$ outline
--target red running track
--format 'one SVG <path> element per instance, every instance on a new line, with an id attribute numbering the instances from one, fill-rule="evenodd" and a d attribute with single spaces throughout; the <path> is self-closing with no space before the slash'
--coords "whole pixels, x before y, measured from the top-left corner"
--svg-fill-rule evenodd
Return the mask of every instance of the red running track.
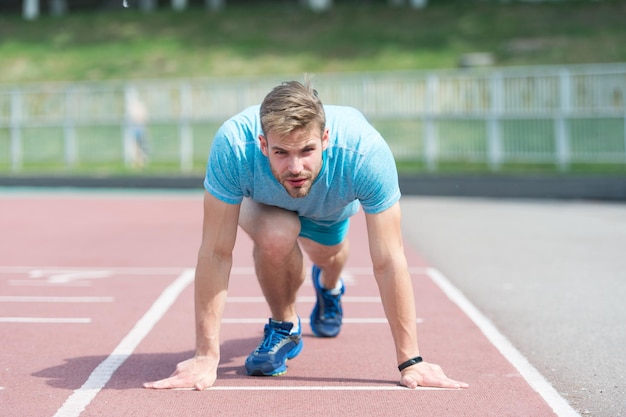
<path id="1" fill-rule="evenodd" d="M 243 367 L 245 358 L 259 342 L 268 313 L 252 269 L 251 244 L 243 232 L 238 238 L 228 300 L 222 328 L 222 357 L 215 388 L 200 392 L 187 390 L 159 391 L 142 389 L 141 383 L 170 375 L 177 362 L 192 356 L 194 344 L 192 272 L 201 232 L 202 198 L 198 194 L 0 193 L 0 331 L 3 335 L 0 362 L 0 415 L 8 417 L 57 416 L 268 416 L 292 414 L 300 416 L 336 415 L 341 416 L 572 416 L 576 415 L 500 336 L 452 287 L 407 244 L 406 249 L 416 292 L 421 353 L 428 361 L 440 364 L 450 377 L 470 383 L 469 390 L 406 389 L 399 386 L 393 346 L 371 271 L 363 216 L 356 216 L 350 230 L 351 254 L 346 271 L 347 292 L 344 298 L 345 325 L 338 339 L 316 339 L 304 324 L 304 351 L 290 363 L 287 374 L 280 377 L 247 377 Z M 301 290 L 298 306 L 301 317 L 308 319 L 315 295 L 309 281 Z"/>

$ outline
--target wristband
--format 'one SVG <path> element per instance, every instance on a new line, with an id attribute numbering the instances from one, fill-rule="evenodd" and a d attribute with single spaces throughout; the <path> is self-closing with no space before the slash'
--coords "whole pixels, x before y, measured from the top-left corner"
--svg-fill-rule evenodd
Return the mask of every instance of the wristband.
<path id="1" fill-rule="evenodd" d="M 419 363 L 423 361 L 422 357 L 421 356 L 417 356 L 417 357 L 410 359 L 406 361 L 399 365 L 398 366 L 398 370 L 401 371 L 408 367 Z"/>

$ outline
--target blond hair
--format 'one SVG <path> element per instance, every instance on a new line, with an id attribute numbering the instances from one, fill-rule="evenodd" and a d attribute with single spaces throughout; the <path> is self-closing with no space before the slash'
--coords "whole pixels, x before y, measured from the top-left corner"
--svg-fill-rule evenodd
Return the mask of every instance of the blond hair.
<path id="1" fill-rule="evenodd" d="M 261 126 L 265 135 L 271 132 L 282 137 L 297 129 L 311 129 L 316 123 L 321 132 L 325 129 L 325 112 L 316 90 L 313 89 L 309 80 L 305 78 L 305 84 L 295 81 L 283 82 L 272 90 L 264 99 L 260 109 Z"/>

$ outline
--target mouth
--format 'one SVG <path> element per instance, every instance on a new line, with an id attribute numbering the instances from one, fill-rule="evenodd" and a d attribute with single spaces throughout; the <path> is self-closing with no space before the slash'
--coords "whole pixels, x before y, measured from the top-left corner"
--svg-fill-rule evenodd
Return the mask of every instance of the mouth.
<path id="1" fill-rule="evenodd" d="M 287 178 L 286 181 L 288 184 L 295 188 L 298 188 L 304 186 L 307 180 L 307 178 Z"/>

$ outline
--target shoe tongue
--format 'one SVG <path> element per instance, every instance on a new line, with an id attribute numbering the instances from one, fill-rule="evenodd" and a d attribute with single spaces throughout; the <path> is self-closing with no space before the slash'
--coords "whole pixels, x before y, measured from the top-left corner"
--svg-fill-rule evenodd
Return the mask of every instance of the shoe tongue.
<path id="1" fill-rule="evenodd" d="M 269 323 L 270 327 L 287 331 L 288 333 L 293 327 L 293 323 L 291 322 L 285 322 L 277 321 L 273 319 L 269 318 Z"/>

